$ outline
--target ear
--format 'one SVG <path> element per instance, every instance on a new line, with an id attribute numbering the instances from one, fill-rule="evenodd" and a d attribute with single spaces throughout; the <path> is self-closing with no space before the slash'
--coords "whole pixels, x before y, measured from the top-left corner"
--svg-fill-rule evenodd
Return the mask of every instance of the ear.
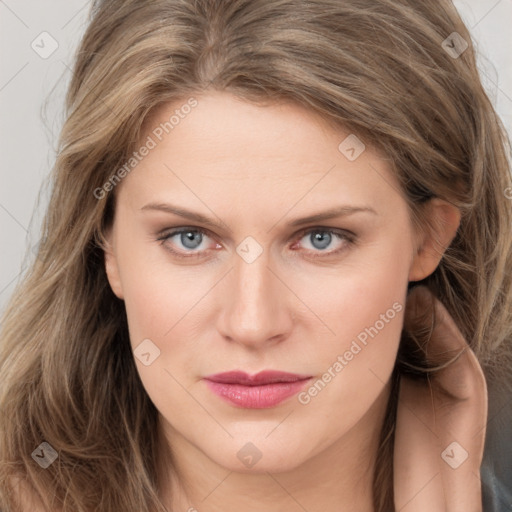
<path id="1" fill-rule="evenodd" d="M 115 246 L 113 234 L 113 229 L 109 229 L 105 234 L 104 258 L 107 277 L 111 288 L 114 294 L 120 299 L 124 299 L 116 253 L 115 252 Z"/>
<path id="2" fill-rule="evenodd" d="M 459 208 L 444 200 L 437 198 L 432 198 L 426 207 L 427 211 L 425 213 L 430 219 L 429 225 L 423 233 L 419 236 L 416 249 L 411 266 L 409 276 L 409 281 L 420 281 L 433 273 L 439 264 L 447 248 L 448 248 L 455 236 L 460 223 L 461 216 Z"/>

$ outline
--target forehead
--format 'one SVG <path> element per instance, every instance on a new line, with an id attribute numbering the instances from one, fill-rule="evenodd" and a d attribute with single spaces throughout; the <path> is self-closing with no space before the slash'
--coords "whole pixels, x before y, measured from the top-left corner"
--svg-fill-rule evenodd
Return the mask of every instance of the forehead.
<path id="1" fill-rule="evenodd" d="M 315 112 L 293 102 L 283 102 L 258 105 L 244 101 L 226 92 L 215 92 L 194 97 L 195 105 L 186 99 L 161 105 L 145 121 L 140 146 L 151 140 L 152 150 L 136 165 L 136 172 L 130 173 L 123 186 L 134 183 L 137 194 L 160 192 L 189 184 L 198 193 L 209 195 L 215 191 L 233 195 L 239 192 L 250 192 L 252 199 L 260 195 L 282 200 L 284 194 L 297 200 L 302 193 L 306 193 L 306 200 L 314 200 L 320 195 L 343 199 L 369 199 L 377 201 L 382 194 L 401 193 L 384 157 L 347 130 L 335 127 Z"/>
<path id="2" fill-rule="evenodd" d="M 313 142 L 320 137 L 324 138 L 333 130 L 323 118 L 313 111 L 293 102 L 284 100 L 261 105 L 248 102 L 226 92 L 212 92 L 208 94 L 194 97 L 196 105 L 188 110 L 186 99 L 160 105 L 144 123 L 145 134 L 153 134 L 158 138 L 159 127 L 163 129 L 162 142 L 169 142 L 173 139 L 181 144 L 185 143 L 188 149 L 214 151 L 218 154 L 237 154 L 239 149 L 248 150 L 247 157 L 272 156 L 284 156 L 284 146 L 296 146 L 296 151 L 305 152 L 311 144 L 298 146 L 306 140 Z"/>

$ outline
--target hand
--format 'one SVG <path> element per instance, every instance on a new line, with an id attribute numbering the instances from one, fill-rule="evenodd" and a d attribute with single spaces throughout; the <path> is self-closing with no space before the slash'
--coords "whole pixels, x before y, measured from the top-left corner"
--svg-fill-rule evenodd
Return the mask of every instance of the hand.
<path id="1" fill-rule="evenodd" d="M 425 328 L 430 329 L 432 307 L 435 307 L 435 322 L 431 338 L 426 349 L 429 362 L 448 357 L 456 359 L 441 370 L 430 373 L 428 380 L 415 379 L 409 376 L 401 376 L 395 436 L 394 475 L 395 511 L 404 512 L 482 512 L 480 470 L 483 454 L 487 417 L 487 389 L 484 374 L 476 357 L 442 303 L 425 286 L 417 286 L 408 295 L 405 316 L 405 326 L 420 325 Z M 424 325 L 421 315 L 428 312 L 428 325 Z"/>

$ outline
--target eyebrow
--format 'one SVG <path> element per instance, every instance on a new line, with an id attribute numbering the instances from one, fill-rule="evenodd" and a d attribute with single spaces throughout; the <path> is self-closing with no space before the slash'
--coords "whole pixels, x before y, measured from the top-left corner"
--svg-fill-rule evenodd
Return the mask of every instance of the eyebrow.
<path id="1" fill-rule="evenodd" d="M 295 227 L 311 223 L 354 214 L 357 213 L 369 213 L 378 215 L 374 209 L 368 206 L 341 205 L 322 212 L 317 213 L 304 217 L 295 219 L 289 223 L 290 226 Z M 143 211 L 160 211 L 173 214 L 184 218 L 198 222 L 211 227 L 219 228 L 221 224 L 199 213 L 188 210 L 171 204 L 163 203 L 148 203 L 140 209 Z"/>

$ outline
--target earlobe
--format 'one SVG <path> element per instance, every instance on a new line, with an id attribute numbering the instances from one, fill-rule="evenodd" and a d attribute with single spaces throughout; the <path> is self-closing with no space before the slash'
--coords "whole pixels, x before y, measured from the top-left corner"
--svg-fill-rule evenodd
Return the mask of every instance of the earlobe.
<path id="1" fill-rule="evenodd" d="M 459 208 L 448 202 L 438 198 L 430 199 L 429 209 L 426 213 L 429 217 L 430 221 L 429 226 L 421 239 L 414 256 L 409 275 L 409 281 L 419 281 L 427 277 L 433 273 L 438 266 L 446 250 L 450 245 L 456 234 L 460 224 L 461 216 Z"/>
<path id="2" fill-rule="evenodd" d="M 124 299 L 118 265 L 117 258 L 113 249 L 112 232 L 109 232 L 105 237 L 104 258 L 106 274 L 111 288 L 114 294 L 120 299 Z"/>

